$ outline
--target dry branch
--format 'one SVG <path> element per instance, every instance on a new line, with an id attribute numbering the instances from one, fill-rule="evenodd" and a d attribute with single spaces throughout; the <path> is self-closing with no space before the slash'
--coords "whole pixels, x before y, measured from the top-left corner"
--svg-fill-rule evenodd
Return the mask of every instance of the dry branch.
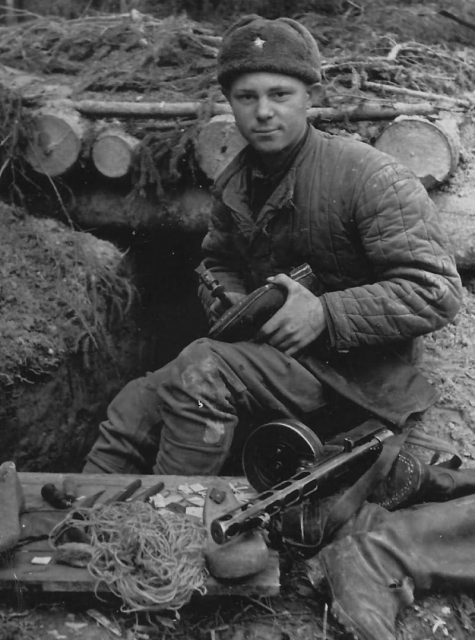
<path id="1" fill-rule="evenodd" d="M 447 95 L 415 90 L 395 85 L 390 85 L 368 81 L 362 81 L 362 88 L 385 93 L 390 93 L 400 95 L 404 95 L 418 98 L 422 100 L 433 100 L 437 101 L 448 102 L 461 107 L 468 108 L 474 106 L 474 103 L 466 99 L 455 98 Z"/>
<path id="2" fill-rule="evenodd" d="M 390 68 L 396 71 L 397 67 L 394 59 L 382 56 L 370 56 L 360 60 L 352 58 L 328 60 L 322 64 L 322 72 L 327 73 L 341 70 L 342 69 L 350 69 L 354 68 L 359 69 L 373 69 Z"/>
<path id="3" fill-rule="evenodd" d="M 470 29 L 475 30 L 475 24 L 467 21 L 446 10 L 441 10 L 438 12 L 440 16 L 446 17 Z"/>

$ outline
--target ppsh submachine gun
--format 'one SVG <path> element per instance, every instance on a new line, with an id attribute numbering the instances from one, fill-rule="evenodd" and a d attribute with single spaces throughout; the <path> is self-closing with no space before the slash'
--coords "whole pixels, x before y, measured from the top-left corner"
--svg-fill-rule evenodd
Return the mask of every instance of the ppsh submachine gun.
<path id="1" fill-rule="evenodd" d="M 256 497 L 213 520 L 210 533 L 216 543 L 223 544 L 246 532 L 257 528 L 264 529 L 270 528 L 274 517 L 309 498 L 325 497 L 333 492 L 343 483 L 347 485 L 355 479 L 379 457 L 384 443 L 395 434 L 379 420 L 370 419 L 353 429 L 337 436 L 323 444 L 313 430 L 297 420 L 286 419 L 267 423 L 257 428 L 248 438 L 243 448 L 243 466 L 245 475 L 253 488 L 260 492 Z"/>

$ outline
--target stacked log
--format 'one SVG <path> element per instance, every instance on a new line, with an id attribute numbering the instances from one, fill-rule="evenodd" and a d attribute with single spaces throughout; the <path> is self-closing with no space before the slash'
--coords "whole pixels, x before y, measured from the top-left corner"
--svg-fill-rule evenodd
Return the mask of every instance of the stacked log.
<path id="1" fill-rule="evenodd" d="M 94 123 L 90 116 L 105 115 L 135 118 L 155 116 L 163 124 L 172 115 L 180 117 L 198 114 L 201 105 L 197 103 L 167 104 L 159 103 L 110 103 L 99 101 L 61 101 L 33 111 L 32 134 L 24 157 L 34 170 L 52 177 L 60 176 L 73 167 L 81 154 L 90 154 L 93 164 L 102 175 L 109 177 L 123 177 L 129 172 L 139 140 L 125 131 L 123 124 Z M 436 114 L 436 106 L 424 103 L 410 104 L 379 105 L 370 103 L 362 106 L 331 108 L 310 108 L 308 118 L 316 124 L 341 121 L 347 118 L 354 121 L 397 118 L 392 126 L 388 128 L 376 145 L 383 150 L 391 153 L 413 168 L 425 163 L 428 150 L 437 142 L 437 153 L 432 155 L 433 162 L 443 164 L 442 168 L 437 167 L 433 174 L 440 183 L 453 172 L 458 160 L 456 137 L 439 125 L 423 119 L 421 114 Z M 217 103 L 211 111 L 216 114 L 202 128 L 196 144 L 197 157 L 203 170 L 211 179 L 215 178 L 217 171 L 230 161 L 245 144 L 235 125 L 228 105 Z M 410 141 L 412 148 L 406 149 Z M 446 163 L 449 169 L 444 173 Z"/>
<path id="2" fill-rule="evenodd" d="M 96 168 L 102 175 L 110 177 L 124 177 L 129 171 L 139 140 L 128 134 L 123 124 L 95 124 L 93 118 L 106 116 L 136 119 L 153 117 L 157 119 L 157 130 L 175 127 L 178 119 L 192 116 L 197 117 L 203 108 L 203 104 L 194 102 L 174 103 L 138 103 L 83 100 L 79 101 L 62 100 L 57 102 L 48 101 L 48 106 L 33 110 L 32 136 L 25 155 L 27 161 L 35 171 L 54 177 L 64 174 L 75 164 L 81 154 L 90 156 Z M 222 162 L 227 163 L 245 144 L 236 128 L 228 104 L 216 103 L 211 108 L 212 119 L 203 127 L 197 142 L 197 155 L 203 171 L 213 180 Z M 309 119 L 317 125 L 332 122 L 370 120 L 389 120 L 401 115 L 428 115 L 437 113 L 437 106 L 427 103 L 396 103 L 389 105 L 367 104 L 333 108 L 325 107 L 312 107 L 308 113 Z M 93 134 L 91 153 L 91 130 Z"/>
<path id="3" fill-rule="evenodd" d="M 79 158 L 88 127 L 87 122 L 83 120 L 77 111 L 71 109 L 65 110 L 46 108 L 42 108 L 34 112 L 31 129 L 31 135 L 25 153 L 25 159 L 35 171 L 53 177 L 61 176 L 74 166 Z"/>
<path id="4" fill-rule="evenodd" d="M 246 144 L 246 142 L 237 128 L 234 118 L 231 114 L 225 114 L 212 117 L 201 129 L 196 144 L 196 151 L 197 159 L 201 168 L 204 172 L 211 180 L 215 180 L 217 176 L 229 163 Z"/>
<path id="5" fill-rule="evenodd" d="M 447 118 L 436 121 L 432 121 L 425 118 L 414 116 L 400 116 L 387 126 L 375 143 L 376 148 L 391 155 L 413 171 L 428 190 L 446 181 L 455 171 L 459 162 L 460 148 L 460 141 L 455 121 Z"/>
<path id="6" fill-rule="evenodd" d="M 126 133 L 118 126 L 106 127 L 97 134 L 92 145 L 91 156 L 94 165 L 99 172 L 104 176 L 110 178 L 122 178 L 128 175 L 132 167 L 135 153 L 140 141 L 136 138 Z"/>

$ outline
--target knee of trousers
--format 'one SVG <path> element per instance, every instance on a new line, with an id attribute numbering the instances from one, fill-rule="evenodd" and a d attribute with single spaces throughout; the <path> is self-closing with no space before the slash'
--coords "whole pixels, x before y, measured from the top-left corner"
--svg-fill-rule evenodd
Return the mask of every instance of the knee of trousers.
<path id="1" fill-rule="evenodd" d="M 199 338 L 186 346 L 178 355 L 175 359 L 176 364 L 186 367 L 191 361 L 197 365 L 209 363 L 210 360 L 214 362 L 215 360 L 215 356 L 220 354 L 221 349 L 219 348 L 222 346 L 220 342 L 206 338 Z"/>
<path id="2" fill-rule="evenodd" d="M 221 414 L 235 415 L 236 411 L 234 394 L 242 392 L 244 386 L 227 362 L 229 354 L 222 353 L 218 342 L 206 339 L 201 339 L 195 341 L 186 347 L 166 368 L 166 375 L 162 375 L 159 386 L 159 391 L 161 398 L 162 415 L 166 420 L 167 415 L 189 414 L 199 422 L 205 416 Z"/>
<path id="3" fill-rule="evenodd" d="M 166 387 L 168 382 L 174 385 L 178 383 L 190 393 L 203 391 L 208 388 L 216 394 L 225 379 L 229 382 L 231 388 L 237 387 L 241 388 L 242 384 L 229 368 L 227 361 L 229 357 L 229 346 L 218 341 L 202 338 L 193 342 L 183 349 L 171 364 L 166 381 L 163 381 Z M 221 391 L 225 391 L 224 386 Z"/>

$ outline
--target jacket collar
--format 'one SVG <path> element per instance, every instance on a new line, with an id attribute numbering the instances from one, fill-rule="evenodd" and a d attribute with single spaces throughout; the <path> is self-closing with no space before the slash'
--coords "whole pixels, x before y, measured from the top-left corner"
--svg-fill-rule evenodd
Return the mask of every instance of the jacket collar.
<path id="1" fill-rule="evenodd" d="M 214 193 L 223 203 L 228 208 L 233 212 L 233 217 L 244 236 L 253 236 L 263 228 L 267 223 L 278 211 L 292 207 L 295 187 L 297 170 L 313 148 L 320 135 L 317 130 L 310 126 L 304 143 L 298 152 L 292 164 L 260 212 L 258 218 L 254 221 L 249 205 L 249 186 L 248 182 L 249 154 L 250 150 L 249 146 L 245 147 L 231 162 L 220 175 L 215 184 Z"/>

